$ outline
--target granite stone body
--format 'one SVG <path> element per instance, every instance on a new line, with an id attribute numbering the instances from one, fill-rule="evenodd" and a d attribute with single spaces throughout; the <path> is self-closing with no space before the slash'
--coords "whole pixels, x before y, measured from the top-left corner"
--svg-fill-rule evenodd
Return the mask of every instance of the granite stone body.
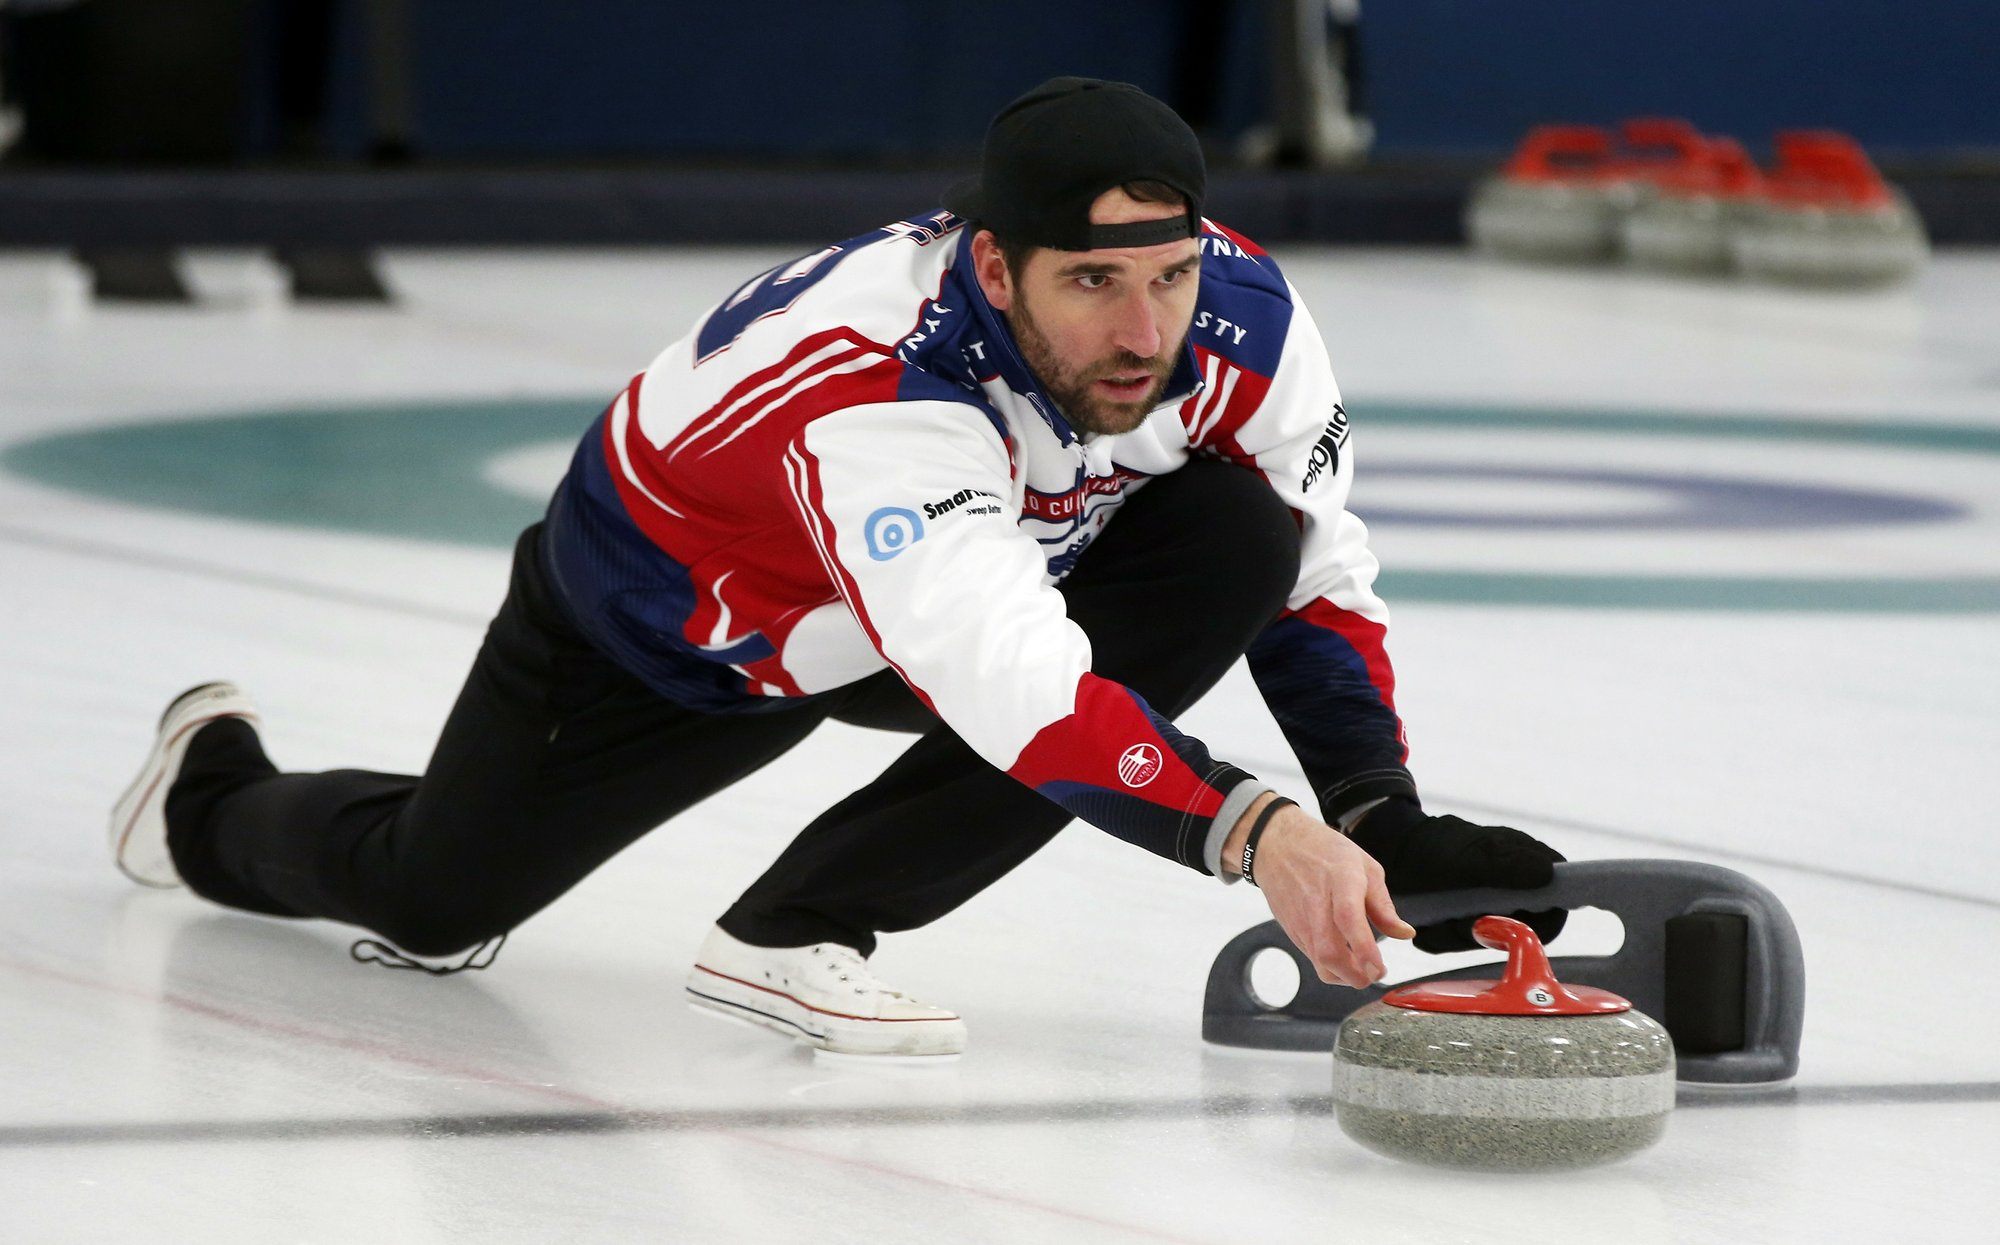
<path id="1" fill-rule="evenodd" d="M 1753 210 L 1730 237 L 1734 264 L 1745 273 L 1770 280 L 1802 284 L 1831 285 L 1883 284 L 1905 278 L 1924 265 L 1929 253 L 1928 237 L 1916 212 L 1900 193 L 1892 193 L 1890 203 L 1873 210 L 1762 205 Z"/>
<path id="2" fill-rule="evenodd" d="M 1637 1011 L 1591 1016 L 1494 1016 L 1413 1011 L 1377 1002 L 1356 1010 L 1342 1023 L 1334 1051 L 1334 1101 L 1341 1128 L 1364 1145 L 1385 1155 L 1428 1164 L 1494 1169 L 1545 1169 L 1587 1166 L 1629 1155 L 1659 1140 L 1675 1100 L 1675 1059 L 1665 1028 Z"/>
<path id="3" fill-rule="evenodd" d="M 1720 197 L 1658 194 L 1635 207 L 1622 223 L 1623 254 L 1635 264 L 1652 269 L 1700 273 L 1722 273 L 1732 266 L 1731 235 L 1747 214 L 1743 207 Z"/>
<path id="4" fill-rule="evenodd" d="M 1618 252 L 1620 219 L 1638 198 L 1638 189 L 1626 182 L 1589 183 L 1539 182 L 1493 177 L 1477 188 L 1468 206 L 1466 218 L 1467 233 L 1478 250 L 1507 258 L 1556 263 L 1588 263 L 1613 259 Z"/>

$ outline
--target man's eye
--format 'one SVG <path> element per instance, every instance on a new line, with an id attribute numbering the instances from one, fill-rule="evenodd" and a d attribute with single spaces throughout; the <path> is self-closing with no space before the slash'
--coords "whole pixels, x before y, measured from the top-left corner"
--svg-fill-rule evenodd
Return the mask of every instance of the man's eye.
<path id="1" fill-rule="evenodd" d="M 1100 274 L 1088 274 L 1077 277 L 1077 281 L 1087 289 L 1099 289 L 1104 287 L 1109 281 L 1108 275 Z"/>
<path id="2" fill-rule="evenodd" d="M 1170 285 L 1175 284 L 1178 280 L 1186 275 L 1186 269 L 1164 272 L 1159 279 L 1163 284 Z"/>

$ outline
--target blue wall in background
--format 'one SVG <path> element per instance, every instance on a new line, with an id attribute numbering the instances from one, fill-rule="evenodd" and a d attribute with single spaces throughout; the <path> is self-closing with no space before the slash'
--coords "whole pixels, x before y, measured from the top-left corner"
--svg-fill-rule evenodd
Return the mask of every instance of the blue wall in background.
<path id="1" fill-rule="evenodd" d="M 964 156 L 997 106 L 1045 76 L 1067 72 L 1128 79 L 1173 99 L 1176 52 L 1197 9 L 1211 13 L 1200 42 L 1221 84 L 1212 109 L 1218 131 L 1241 129 L 1260 108 L 1264 65 L 1256 0 L 1218 7 L 1195 0 L 1014 0 L 1003 4 L 869 0 L 683 4 L 664 0 L 414 0 L 417 150 L 424 155 L 468 158 L 776 155 L 815 158 Z M 1538 120 L 1612 121 L 1636 113 L 1671 113 L 1760 145 L 1774 127 L 1835 126 L 1884 151 L 2000 150 L 2000 1 L 1973 0 L 1364 0 L 1364 42 L 1380 155 L 1500 152 Z M 353 152 L 361 147 L 361 3 L 351 3 L 341 48 L 335 145 Z"/>
<path id="2" fill-rule="evenodd" d="M 1529 124 L 1552 119 L 1606 121 L 1641 113 L 1683 114 L 1704 128 L 1762 144 L 1774 128 L 1830 127 L 1849 131 L 1869 146 L 1887 150 L 2000 148 L 2000 4 L 1992 0 L 1490 0 L 1364 0 L 1364 20 L 1381 148 L 1389 151 L 1489 150 L 1510 145 Z"/>
<path id="3" fill-rule="evenodd" d="M 1132 81 L 1160 95 L 1171 94 L 1176 39 L 1195 0 L 1020 0 L 1005 4 L 868 0 L 686 4 L 662 0 L 417 0 L 412 7 L 418 145 L 425 154 L 444 156 L 726 154 L 910 157 L 974 150 L 993 111 L 1044 77 L 1071 72 Z M 350 4 L 342 50 L 342 147 L 358 147 L 363 5 Z M 1248 65 L 1226 76 L 1254 91 L 1257 73 Z M 1239 25 L 1256 14 L 1250 4 L 1222 24 Z M 1231 42 L 1254 58 L 1255 42 L 1239 36 Z M 1239 115 L 1251 107 L 1231 90 Z"/>

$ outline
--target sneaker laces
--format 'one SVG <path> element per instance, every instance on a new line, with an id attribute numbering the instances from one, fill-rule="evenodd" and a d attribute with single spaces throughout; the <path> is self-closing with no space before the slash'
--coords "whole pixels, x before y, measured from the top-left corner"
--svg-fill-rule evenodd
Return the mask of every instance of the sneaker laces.
<path id="1" fill-rule="evenodd" d="M 876 977 L 858 951 L 841 944 L 825 943 L 812 947 L 812 955 L 823 961 L 826 969 L 838 982 L 853 985 L 856 995 L 872 991 L 899 999 L 910 999 L 907 995 Z"/>

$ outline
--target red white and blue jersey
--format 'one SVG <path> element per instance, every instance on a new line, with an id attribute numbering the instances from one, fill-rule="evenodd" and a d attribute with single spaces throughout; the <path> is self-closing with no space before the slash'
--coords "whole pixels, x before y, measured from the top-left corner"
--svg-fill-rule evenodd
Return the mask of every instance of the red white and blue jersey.
<path id="1" fill-rule="evenodd" d="M 584 438 L 548 513 L 543 549 L 577 626 L 601 649 L 667 698 L 703 712 L 777 709 L 890 668 L 984 759 L 1105 830 L 1207 873 L 1233 820 L 1263 786 L 1160 717 L 1131 689 L 1092 673 L 1089 639 L 1068 617 L 1057 586 L 1129 495 L 1199 454 L 1257 470 L 1299 520 L 1302 570 L 1287 606 L 1248 651 L 1252 673 L 1331 817 L 1382 795 L 1413 794 L 1383 641 L 1386 620 L 1362 523 L 1344 509 L 1353 471 L 1347 423 L 1320 332 L 1271 259 L 1241 235 L 1205 221 L 1197 307 L 1165 401 L 1131 433 L 1080 437 L 1042 390 L 974 276 L 962 221 L 940 212 L 886 226 L 750 278 L 636 376 Z"/>

